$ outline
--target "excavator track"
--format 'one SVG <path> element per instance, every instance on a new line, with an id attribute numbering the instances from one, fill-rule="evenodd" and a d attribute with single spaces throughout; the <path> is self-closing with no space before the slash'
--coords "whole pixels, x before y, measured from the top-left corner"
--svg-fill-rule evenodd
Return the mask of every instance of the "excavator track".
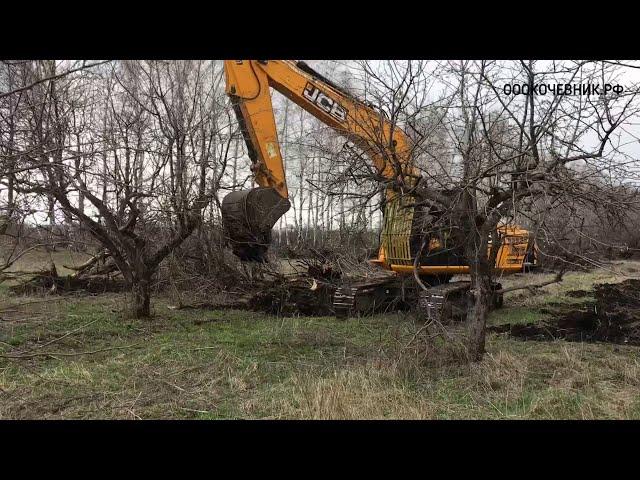
<path id="1" fill-rule="evenodd" d="M 419 291 L 417 301 L 418 310 L 421 312 L 425 320 L 439 321 L 443 321 L 464 315 L 465 310 L 466 294 L 469 290 L 470 286 L 470 282 L 466 281 L 459 281 L 435 286 L 428 289 Z"/>
<path id="2" fill-rule="evenodd" d="M 333 306 L 336 318 L 345 319 L 353 315 L 355 307 L 355 299 L 358 291 L 357 287 L 346 286 L 337 288 L 334 294 L 333 301 Z"/>
<path id="3" fill-rule="evenodd" d="M 396 309 L 405 309 L 410 305 L 406 302 L 407 294 L 407 283 L 396 277 L 388 277 L 386 278 L 376 278 L 341 286 L 336 289 L 333 298 L 333 307 L 336 317 L 344 319 L 353 316 L 364 315 Z"/>
<path id="4" fill-rule="evenodd" d="M 465 317 L 468 305 L 468 293 L 471 285 L 470 281 L 458 281 L 436 285 L 425 290 L 414 283 L 403 282 L 396 279 L 376 279 L 342 286 L 336 289 L 333 299 L 333 309 L 337 318 L 344 319 L 354 316 L 366 315 L 378 312 L 401 309 L 416 308 L 423 320 L 445 322 Z M 502 295 L 496 295 L 492 301 L 492 308 L 500 308 L 502 304 Z M 497 290 L 502 288 L 500 284 L 494 284 L 492 289 Z"/>

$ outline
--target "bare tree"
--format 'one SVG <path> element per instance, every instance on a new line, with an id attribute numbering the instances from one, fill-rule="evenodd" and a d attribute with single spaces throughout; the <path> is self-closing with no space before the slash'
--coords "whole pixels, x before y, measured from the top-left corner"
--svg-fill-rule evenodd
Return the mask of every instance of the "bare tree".
<path id="1" fill-rule="evenodd" d="M 376 106 L 395 128 L 401 128 L 413 138 L 409 156 L 422 172 L 419 182 L 407 190 L 405 181 L 396 188 L 416 201 L 416 206 L 438 213 L 423 230 L 422 244 L 425 249 L 430 237 L 447 230 L 469 266 L 472 286 L 467 319 L 467 345 L 470 358 L 478 361 L 484 352 L 485 332 L 494 275 L 493 262 L 499 243 L 496 227 L 509 221 L 521 222 L 540 235 L 552 233 L 544 219 L 559 206 L 579 203 L 605 215 L 617 215 L 621 210 L 637 206 L 633 188 L 621 189 L 622 184 L 639 179 L 633 156 L 624 150 L 624 131 L 639 113 L 638 86 L 629 79 L 623 87 L 618 86 L 627 67 L 613 62 L 453 61 L 443 62 L 384 62 L 359 62 L 353 73 L 360 90 L 360 97 Z M 367 160 L 357 153 L 343 157 L 342 177 L 334 175 L 334 186 L 326 185 L 326 191 L 366 202 L 372 199 L 380 177 Z M 389 163 L 395 162 L 391 140 L 382 136 L 372 140 Z M 600 85 L 601 92 L 591 92 L 594 85 Z"/>
<path id="2" fill-rule="evenodd" d="M 218 63 L 201 61 L 168 62 L 158 61 L 112 62 L 89 79 L 79 74 L 70 74 L 60 78 L 52 69 L 55 63 L 29 62 L 23 84 L 29 87 L 20 90 L 22 107 L 16 114 L 25 129 L 12 158 L 19 158 L 19 173 L 14 169 L 18 190 L 24 195 L 36 195 L 56 203 L 65 214 L 82 225 L 106 250 L 132 289 L 135 316 L 144 317 L 150 315 L 150 285 L 160 262 L 186 239 L 202 221 L 202 212 L 216 195 L 224 172 L 231 139 L 226 101 L 221 88 L 221 69 Z"/>
<path id="3" fill-rule="evenodd" d="M 448 113 L 442 120 L 450 136 L 450 143 L 460 169 L 454 178 L 447 178 L 449 194 L 446 198 L 427 186 L 416 190 L 419 197 L 446 210 L 448 221 L 460 228 L 465 258 L 470 267 L 473 300 L 468 311 L 468 347 L 471 358 L 477 360 L 482 357 L 493 273 L 492 260 L 487 254 L 490 244 L 497 245 L 497 225 L 507 219 L 526 221 L 536 229 L 544 227 L 544 218 L 550 208 L 576 201 L 610 212 L 638 205 L 633 197 L 621 194 L 620 185 L 626 180 L 637 178 L 637 174 L 629 171 L 629 157 L 613 139 L 613 135 L 639 113 L 637 85 L 629 83 L 624 94 L 584 95 L 583 91 L 589 85 L 615 85 L 621 68 L 602 62 L 567 62 L 539 65 L 532 61 L 510 62 L 447 62 L 441 76 L 452 86 L 448 93 L 454 102 L 447 101 Z M 556 94 L 549 96 L 539 94 L 542 83 L 556 86 Z M 560 93 L 561 86 L 578 84 L 578 95 Z M 505 91 L 518 85 L 521 95 L 506 95 Z M 610 173 L 607 179 L 593 173 L 606 170 Z"/>

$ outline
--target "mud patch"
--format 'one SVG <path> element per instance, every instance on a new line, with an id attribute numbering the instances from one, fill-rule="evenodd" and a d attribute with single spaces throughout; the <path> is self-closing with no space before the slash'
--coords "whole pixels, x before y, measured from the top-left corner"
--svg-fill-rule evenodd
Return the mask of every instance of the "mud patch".
<path id="1" fill-rule="evenodd" d="M 562 313 L 556 312 L 556 317 L 539 323 L 533 323 L 522 325 L 507 324 L 488 328 L 488 330 L 497 333 L 507 333 L 513 337 L 534 340 L 542 340 L 563 339 L 568 341 L 605 342 L 620 344 L 640 345 L 640 279 L 632 279 L 616 284 L 599 284 L 594 287 L 595 302 L 583 305 L 580 309 Z"/>

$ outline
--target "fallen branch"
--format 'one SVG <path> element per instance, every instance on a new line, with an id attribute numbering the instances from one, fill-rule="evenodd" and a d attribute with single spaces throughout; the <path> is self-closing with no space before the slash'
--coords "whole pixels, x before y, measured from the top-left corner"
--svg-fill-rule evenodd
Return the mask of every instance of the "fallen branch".
<path id="1" fill-rule="evenodd" d="M 37 345 L 34 349 L 26 351 L 20 352 L 20 356 L 27 354 L 31 354 L 36 349 L 45 347 L 63 339 L 75 333 L 84 328 L 89 326 L 97 321 L 96 319 L 75 329 L 68 332 L 63 335 L 43 344 Z"/>
<path id="2" fill-rule="evenodd" d="M 493 293 L 498 294 L 503 294 L 509 292 L 520 290 L 527 289 L 533 294 L 535 290 L 548 285 L 561 282 L 565 272 L 561 271 L 552 279 L 538 284 L 530 285 L 523 285 L 505 288 L 498 290 Z"/>
<path id="3" fill-rule="evenodd" d="M 21 307 L 28 305 L 35 304 L 43 303 L 47 303 L 63 301 L 65 299 L 59 298 L 61 299 L 50 299 L 34 301 L 27 302 L 13 305 L 11 305 L 12 308 Z M 12 309 L 10 310 L 4 309 L 0 309 L 0 313 L 12 312 L 17 311 Z"/>
<path id="4" fill-rule="evenodd" d="M 99 319 L 96 319 L 77 328 L 71 331 L 70 331 L 63 335 L 46 343 L 37 346 L 36 348 L 41 348 L 49 345 L 65 338 L 74 333 L 78 332 L 78 331 L 91 325 L 97 321 Z"/>
<path id="5" fill-rule="evenodd" d="M 106 250 L 89 259 L 84 263 L 78 266 L 72 266 L 63 264 L 63 267 L 67 268 L 67 269 L 76 271 L 80 271 L 84 270 L 100 260 L 102 260 L 110 255 Z"/>
<path id="6" fill-rule="evenodd" d="M 12 259 L 8 260 L 0 267 L 0 271 L 3 271 L 11 267 L 15 262 L 28 253 L 36 249 L 43 247 L 47 247 L 59 245 L 66 245 L 70 242 L 66 241 L 57 241 L 59 242 L 54 242 L 40 243 L 32 246 L 22 251 L 14 257 Z M 41 273 L 39 272 L 30 272 L 33 273 Z M 29 273 L 28 271 L 23 273 Z"/>
<path id="7" fill-rule="evenodd" d="M 24 359 L 37 357 L 42 356 L 51 357 L 55 358 L 59 356 L 68 357 L 94 354 L 103 352 L 108 351 L 132 348 L 139 345 L 140 343 L 118 347 L 113 347 L 101 349 L 90 351 L 73 353 L 53 352 L 45 352 L 35 353 L 24 355 L 0 355 L 0 358 L 15 359 Z"/>

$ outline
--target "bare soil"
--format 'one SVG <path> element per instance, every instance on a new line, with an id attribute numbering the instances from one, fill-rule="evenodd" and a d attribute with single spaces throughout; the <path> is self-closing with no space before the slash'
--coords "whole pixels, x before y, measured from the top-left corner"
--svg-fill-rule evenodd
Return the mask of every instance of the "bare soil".
<path id="1" fill-rule="evenodd" d="M 604 342 L 619 344 L 640 345 L 640 279 L 630 279 L 621 283 L 613 284 L 598 284 L 594 286 L 595 301 L 588 301 L 576 308 L 567 311 L 558 310 L 553 318 L 539 323 L 530 323 L 522 325 L 510 324 L 489 327 L 489 331 L 497 333 L 507 333 L 513 337 L 534 340 L 542 340 L 563 339 L 569 341 Z M 580 291 L 575 291 L 570 296 L 577 298 L 590 296 L 592 292 Z"/>

